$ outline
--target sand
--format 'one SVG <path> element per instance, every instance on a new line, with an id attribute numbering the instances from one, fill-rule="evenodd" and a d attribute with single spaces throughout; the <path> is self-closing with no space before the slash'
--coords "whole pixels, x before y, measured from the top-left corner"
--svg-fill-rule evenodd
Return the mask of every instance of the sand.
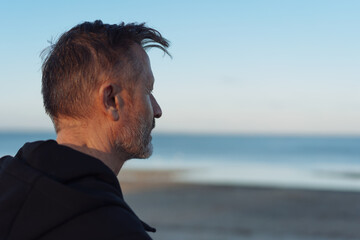
<path id="1" fill-rule="evenodd" d="M 141 219 L 157 229 L 156 233 L 150 234 L 155 240 L 184 240 L 188 239 L 205 240 L 231 240 L 254 239 L 258 240 L 281 239 L 293 240 L 352 239 L 360 239 L 360 192 L 324 191 L 254 187 L 180 183 L 171 178 L 177 173 L 173 171 L 147 171 L 123 170 L 119 177 L 125 199 Z"/>

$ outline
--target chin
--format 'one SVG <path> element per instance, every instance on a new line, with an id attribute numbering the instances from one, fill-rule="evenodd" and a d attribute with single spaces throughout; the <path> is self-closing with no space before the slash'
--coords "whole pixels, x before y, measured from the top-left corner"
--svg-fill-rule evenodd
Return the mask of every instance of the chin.
<path id="1" fill-rule="evenodd" d="M 134 128 L 125 129 L 128 131 L 123 131 L 118 137 L 115 141 L 115 145 L 119 153 L 125 154 L 126 158 L 129 159 L 133 158 L 142 159 L 149 158 L 152 154 L 153 150 L 153 146 L 151 142 L 152 141 L 151 130 L 149 127 L 144 124 L 140 125 L 138 128 L 132 129 Z"/>
<path id="2" fill-rule="evenodd" d="M 135 155 L 133 158 L 144 159 L 148 158 L 152 155 L 153 151 L 153 148 L 152 143 L 149 143 L 147 146 L 136 154 Z"/>

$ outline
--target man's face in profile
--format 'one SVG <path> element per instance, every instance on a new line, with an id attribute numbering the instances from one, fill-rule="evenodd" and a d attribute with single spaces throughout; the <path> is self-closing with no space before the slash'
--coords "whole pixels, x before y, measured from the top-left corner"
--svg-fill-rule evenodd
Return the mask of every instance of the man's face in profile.
<path id="1" fill-rule="evenodd" d="M 131 100 L 126 112 L 127 117 L 124 122 L 122 120 L 123 126 L 117 130 L 120 130 L 115 142 L 116 148 L 120 151 L 125 152 L 131 156 L 131 158 L 147 158 L 152 155 L 151 132 L 155 125 L 155 118 L 161 117 L 161 109 L 151 92 L 153 88 L 154 80 L 149 59 L 145 51 L 138 45 L 133 45 L 132 51 L 134 51 L 134 54 L 139 62 L 139 67 L 137 75 L 136 83 L 133 90 Z"/>

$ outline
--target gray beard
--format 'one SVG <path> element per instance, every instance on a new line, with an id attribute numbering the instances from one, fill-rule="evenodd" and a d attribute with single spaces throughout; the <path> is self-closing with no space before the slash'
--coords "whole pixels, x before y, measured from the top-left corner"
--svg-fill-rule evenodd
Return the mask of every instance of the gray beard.
<path id="1" fill-rule="evenodd" d="M 115 141 L 115 145 L 116 149 L 119 154 L 126 154 L 127 159 L 136 158 L 143 159 L 147 158 L 151 156 L 153 151 L 153 147 L 151 141 L 152 137 L 151 136 L 151 131 L 154 126 L 155 128 L 155 121 L 153 122 L 153 126 L 149 127 L 143 119 L 136 119 L 136 123 L 135 126 L 127 126 L 123 128 L 121 133 Z"/>

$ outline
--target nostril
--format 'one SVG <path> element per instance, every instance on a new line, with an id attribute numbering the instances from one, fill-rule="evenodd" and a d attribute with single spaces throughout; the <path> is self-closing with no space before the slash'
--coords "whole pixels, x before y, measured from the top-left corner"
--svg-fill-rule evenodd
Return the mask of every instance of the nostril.
<path id="1" fill-rule="evenodd" d="M 154 116 L 156 118 L 160 118 L 162 116 L 162 112 L 160 108 L 158 108 L 157 111 L 155 109 Z"/>

